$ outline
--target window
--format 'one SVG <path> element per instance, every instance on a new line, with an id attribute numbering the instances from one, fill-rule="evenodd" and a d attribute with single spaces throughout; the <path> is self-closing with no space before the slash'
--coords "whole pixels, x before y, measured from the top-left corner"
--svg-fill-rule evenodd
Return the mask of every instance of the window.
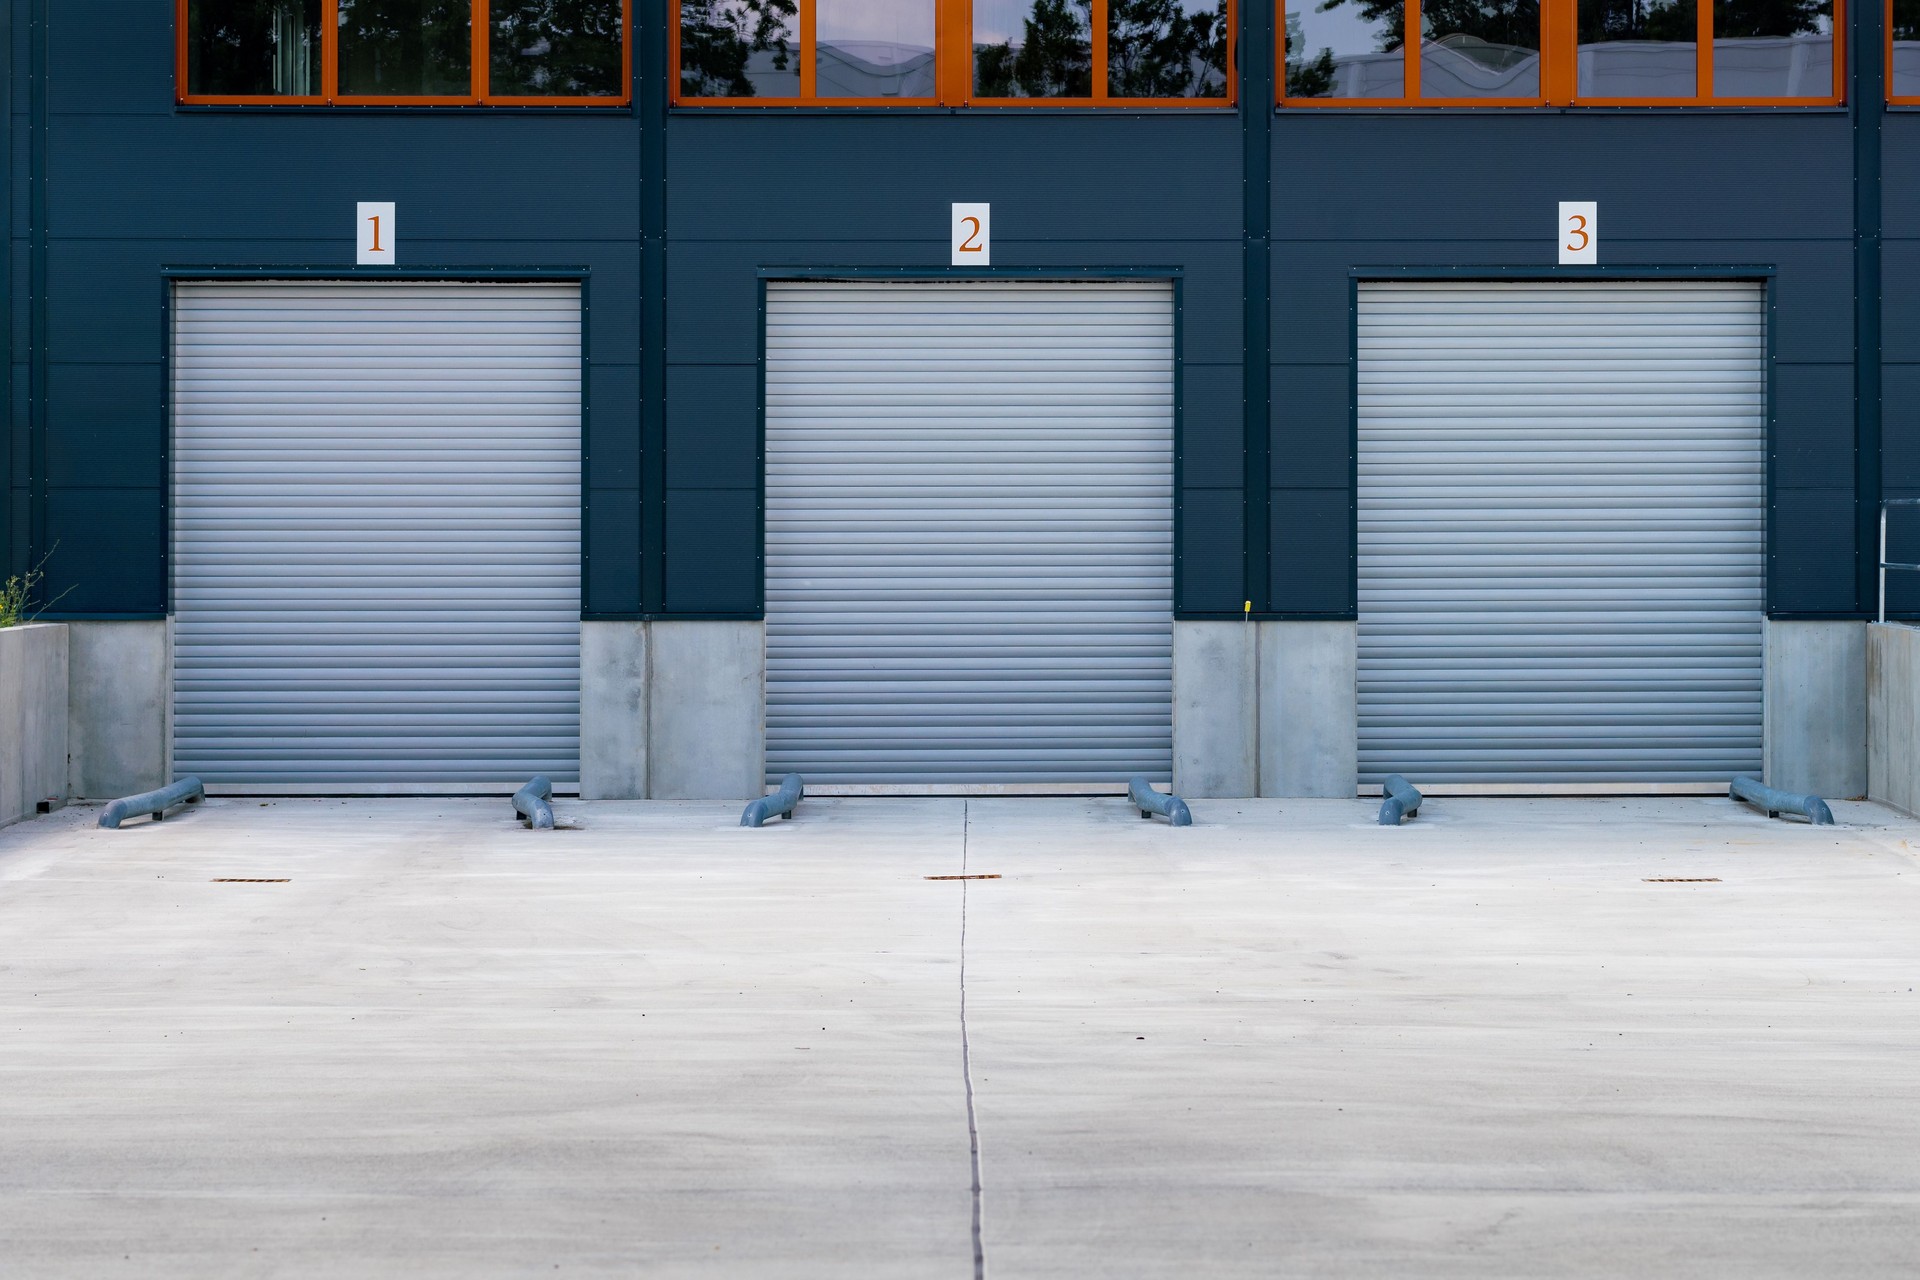
<path id="1" fill-rule="evenodd" d="M 1920 0 L 1890 0 L 1888 15 L 1888 41 L 1887 78 L 1889 99 L 1896 104 L 1920 105 Z"/>
<path id="2" fill-rule="evenodd" d="M 674 38 L 676 103 L 703 105 L 1063 105 L 1230 105 L 1233 0 L 678 0 Z"/>
<path id="3" fill-rule="evenodd" d="M 1342 105 L 1829 105 L 1843 101 L 1835 0 L 1291 0 L 1281 29 L 1282 99 L 1289 106 Z M 1406 56 L 1408 27 L 1419 33 L 1417 57 Z M 1890 0 L 1910 6 L 1920 18 L 1920 0 Z"/>
<path id="4" fill-rule="evenodd" d="M 396 104 L 615 105 L 628 101 L 628 0 L 178 0 L 180 99 L 186 103 L 392 105 Z"/>

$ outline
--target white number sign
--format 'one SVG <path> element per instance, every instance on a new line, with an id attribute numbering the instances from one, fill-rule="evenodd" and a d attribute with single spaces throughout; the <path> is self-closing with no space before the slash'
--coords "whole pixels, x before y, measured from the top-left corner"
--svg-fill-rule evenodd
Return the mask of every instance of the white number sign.
<path id="1" fill-rule="evenodd" d="M 990 205 L 983 203 L 954 203 L 952 207 L 952 266 L 990 266 Z"/>
<path id="2" fill-rule="evenodd" d="M 1558 261 L 1560 265 L 1597 265 L 1597 202 L 1559 202 Z"/>
<path id="3" fill-rule="evenodd" d="M 396 241 L 395 202 L 359 202 L 357 206 L 357 265 L 373 265 L 392 266 L 396 263 L 395 249 Z"/>

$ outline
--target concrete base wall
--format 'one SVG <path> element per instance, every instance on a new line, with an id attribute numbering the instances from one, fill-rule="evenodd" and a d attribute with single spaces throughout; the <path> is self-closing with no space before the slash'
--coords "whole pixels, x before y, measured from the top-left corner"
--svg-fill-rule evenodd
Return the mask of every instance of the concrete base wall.
<path id="1" fill-rule="evenodd" d="M 1237 798 L 1257 795 L 1258 767 L 1257 625 L 1243 622 L 1175 622 L 1173 637 L 1173 792 L 1185 798 Z"/>
<path id="2" fill-rule="evenodd" d="M 65 624 L 33 624 L 0 629 L 0 827 L 33 815 L 42 801 L 61 801 L 67 796 L 69 633 Z"/>
<path id="3" fill-rule="evenodd" d="M 1357 625 L 1350 622 L 1176 622 L 1174 632 L 1174 792 L 1187 798 L 1302 797 L 1352 797 L 1357 790 Z"/>
<path id="4" fill-rule="evenodd" d="M 647 796 L 648 644 L 648 624 L 636 622 L 585 622 L 581 629 L 581 735 L 580 786 L 582 799 L 635 799 Z"/>
<path id="5" fill-rule="evenodd" d="M 110 799 L 159 787 L 171 780 L 171 696 L 172 678 L 170 624 L 166 621 L 69 622 L 69 794 L 78 799 Z"/>
<path id="6" fill-rule="evenodd" d="M 1868 745 L 1868 794 L 1871 799 L 1894 806 L 1906 813 L 1920 815 L 1920 629 L 1900 624 L 1868 624 L 1867 631 Z"/>
<path id="7" fill-rule="evenodd" d="M 650 625 L 651 672 L 648 703 L 648 786 L 651 799 L 742 799 L 765 794 L 765 628 L 757 622 L 657 622 Z"/>
<path id="8" fill-rule="evenodd" d="M 757 622 L 584 623 L 582 626 L 581 792 L 588 799 L 744 799 L 764 794 L 765 766 L 764 624 Z"/>
<path id="9" fill-rule="evenodd" d="M 1847 621 L 1769 621 L 1765 625 L 1764 748 L 1765 782 L 1777 788 L 1832 798 L 1857 797 L 1868 791 L 1868 720 L 1867 623 Z"/>
<path id="10" fill-rule="evenodd" d="M 1261 796 L 1351 798 L 1357 791 L 1357 622 L 1266 622 L 1259 625 L 1259 792 Z"/>

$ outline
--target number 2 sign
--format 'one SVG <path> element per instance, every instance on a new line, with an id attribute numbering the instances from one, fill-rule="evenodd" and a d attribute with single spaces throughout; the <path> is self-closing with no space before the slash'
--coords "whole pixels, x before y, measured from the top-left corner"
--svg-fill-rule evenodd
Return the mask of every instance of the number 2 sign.
<path id="1" fill-rule="evenodd" d="M 954 203 L 952 207 L 952 266 L 990 266 L 990 205 L 983 203 Z"/>
<path id="2" fill-rule="evenodd" d="M 1563 202 L 1559 203 L 1558 261 L 1559 265 L 1597 265 L 1597 202 Z"/>
<path id="3" fill-rule="evenodd" d="M 357 246 L 356 265 L 371 265 L 392 266 L 396 263 L 395 247 L 396 241 L 395 202 L 359 202 L 356 210 Z"/>

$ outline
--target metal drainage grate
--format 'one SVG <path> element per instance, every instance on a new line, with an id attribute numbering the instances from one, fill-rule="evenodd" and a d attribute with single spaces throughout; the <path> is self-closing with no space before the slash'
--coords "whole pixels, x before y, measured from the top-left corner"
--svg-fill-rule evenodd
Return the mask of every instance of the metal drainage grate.
<path id="1" fill-rule="evenodd" d="M 981 880 L 1002 879 L 1000 874 L 971 874 L 969 875 L 946 875 L 926 876 L 922 878 L 931 881 Z"/>
<path id="2" fill-rule="evenodd" d="M 256 884 L 279 883 L 289 883 L 291 878 L 257 878 L 224 877 L 212 879 L 212 883 L 245 883 Z"/>
<path id="3" fill-rule="evenodd" d="M 1651 883 L 1717 883 L 1721 882 L 1719 877 L 1658 877 L 1656 878 L 1644 878 L 1642 882 Z"/>

